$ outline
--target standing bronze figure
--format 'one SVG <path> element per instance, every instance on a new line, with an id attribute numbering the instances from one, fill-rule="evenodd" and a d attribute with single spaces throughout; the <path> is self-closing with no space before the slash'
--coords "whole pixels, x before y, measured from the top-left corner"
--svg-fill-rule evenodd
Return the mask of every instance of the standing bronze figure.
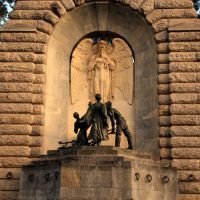
<path id="1" fill-rule="evenodd" d="M 126 122 L 124 118 L 118 110 L 114 108 L 112 108 L 112 104 L 109 100 L 106 104 L 108 115 L 110 117 L 112 126 L 112 132 L 114 132 L 115 128 L 115 120 L 117 127 L 116 125 L 115 145 L 116 147 L 120 147 L 121 135 L 122 131 L 123 132 L 127 139 L 128 143 L 128 149 L 133 149 L 134 145 L 133 146 L 133 141 L 132 136 Z"/>
<path id="2" fill-rule="evenodd" d="M 97 144 L 98 145 L 103 140 L 107 140 L 108 138 L 108 131 L 107 114 L 107 110 L 105 104 L 101 103 L 101 97 L 100 93 L 95 95 L 96 103 L 90 105 L 89 109 L 86 114 L 85 117 L 85 118 L 89 125 L 91 123 L 91 128 L 89 136 L 93 141 L 93 145 Z M 90 120 L 91 122 L 89 122 Z"/>

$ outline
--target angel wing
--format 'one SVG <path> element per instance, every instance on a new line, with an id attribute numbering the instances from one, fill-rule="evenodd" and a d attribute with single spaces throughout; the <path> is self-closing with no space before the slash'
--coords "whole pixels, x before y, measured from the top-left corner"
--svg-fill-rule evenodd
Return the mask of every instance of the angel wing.
<path id="1" fill-rule="evenodd" d="M 134 61 L 132 52 L 130 48 L 127 43 L 123 40 L 119 38 L 114 38 L 112 44 L 113 42 L 113 51 L 112 56 L 115 60 L 115 64 L 114 77 L 114 86 L 118 88 L 119 88 L 122 93 L 125 100 L 130 104 L 134 103 L 133 102 L 134 82 Z"/>
<path id="2" fill-rule="evenodd" d="M 81 94 L 81 92 L 88 84 L 87 72 L 88 62 L 89 59 L 93 53 L 92 48 L 93 44 L 93 40 L 88 38 L 83 40 L 77 45 L 77 46 L 73 52 L 71 62 L 71 103 L 73 104 L 77 102 L 80 98 Z"/>

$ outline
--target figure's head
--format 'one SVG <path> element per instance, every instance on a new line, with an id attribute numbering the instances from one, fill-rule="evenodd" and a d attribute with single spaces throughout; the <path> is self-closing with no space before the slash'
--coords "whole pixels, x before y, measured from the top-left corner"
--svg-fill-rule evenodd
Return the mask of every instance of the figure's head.
<path id="1" fill-rule="evenodd" d="M 107 103 L 106 101 L 106 105 L 107 109 L 111 109 L 112 108 L 112 104 L 109 100 Z"/>
<path id="2" fill-rule="evenodd" d="M 106 49 L 108 43 L 104 40 L 100 40 L 97 45 L 99 53 L 104 52 Z"/>
<path id="3" fill-rule="evenodd" d="M 73 116 L 75 119 L 79 119 L 79 114 L 76 112 L 74 112 Z"/>
<path id="4" fill-rule="evenodd" d="M 95 97 L 96 101 L 100 101 L 101 99 L 101 94 L 96 94 Z"/>

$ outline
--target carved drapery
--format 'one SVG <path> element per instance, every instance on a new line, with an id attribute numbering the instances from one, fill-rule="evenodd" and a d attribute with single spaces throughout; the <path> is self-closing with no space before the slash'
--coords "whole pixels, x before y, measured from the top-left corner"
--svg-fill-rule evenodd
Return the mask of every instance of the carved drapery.
<path id="1" fill-rule="evenodd" d="M 102 102 L 111 101 L 116 98 L 115 95 L 115 89 L 118 88 L 122 92 L 124 100 L 125 100 L 131 105 L 133 101 L 134 84 L 134 63 L 132 51 L 128 45 L 123 39 L 119 38 L 114 38 L 111 45 L 106 40 L 101 40 L 94 44 L 93 39 L 87 38 L 81 41 L 77 46 L 73 52 L 71 62 L 71 100 L 72 104 L 76 103 L 81 97 L 81 93 L 86 86 L 88 89 L 88 97 L 93 103 L 95 94 L 100 93 L 102 96 Z"/>

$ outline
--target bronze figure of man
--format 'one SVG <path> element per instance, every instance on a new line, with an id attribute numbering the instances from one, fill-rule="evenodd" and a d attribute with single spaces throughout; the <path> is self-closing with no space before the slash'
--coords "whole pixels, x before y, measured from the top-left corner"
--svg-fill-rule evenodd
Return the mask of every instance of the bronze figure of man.
<path id="1" fill-rule="evenodd" d="M 110 118 L 112 126 L 112 132 L 114 132 L 115 128 L 115 120 L 116 122 L 116 126 L 115 141 L 115 145 L 116 147 L 120 147 L 121 135 L 122 131 L 123 132 L 127 139 L 128 143 L 128 149 L 133 149 L 134 145 L 133 146 L 133 141 L 132 136 L 126 122 L 124 118 L 118 110 L 114 108 L 112 108 L 112 104 L 109 100 L 106 104 L 108 115 Z"/>

